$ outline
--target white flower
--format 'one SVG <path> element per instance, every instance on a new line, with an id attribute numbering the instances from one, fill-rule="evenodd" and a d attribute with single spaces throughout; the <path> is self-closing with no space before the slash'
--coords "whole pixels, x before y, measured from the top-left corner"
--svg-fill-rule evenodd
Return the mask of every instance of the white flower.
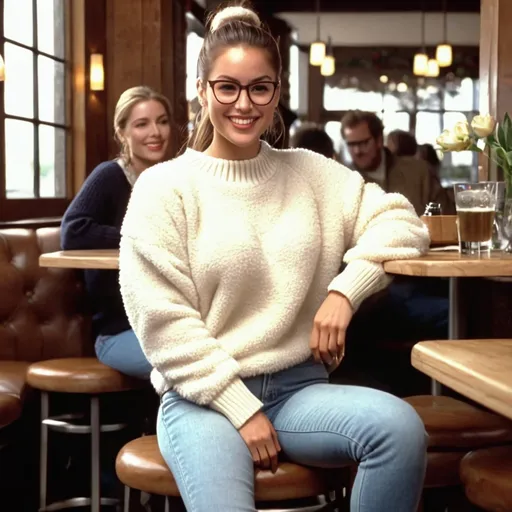
<path id="1" fill-rule="evenodd" d="M 466 121 L 466 126 L 464 126 L 464 121 L 456 124 L 453 130 L 445 130 L 437 137 L 436 141 L 444 151 L 463 151 L 468 149 L 471 145 L 471 141 L 469 137 L 469 128 Z"/>
<path id="2" fill-rule="evenodd" d="M 496 120 L 489 114 L 484 115 L 477 115 L 473 118 L 471 123 L 471 127 L 474 133 L 480 138 L 484 138 L 488 136 L 493 133 L 496 125 Z"/>

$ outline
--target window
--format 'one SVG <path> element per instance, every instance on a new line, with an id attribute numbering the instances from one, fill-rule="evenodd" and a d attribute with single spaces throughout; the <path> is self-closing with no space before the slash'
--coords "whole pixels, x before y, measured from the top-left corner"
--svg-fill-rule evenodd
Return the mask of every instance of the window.
<path id="1" fill-rule="evenodd" d="M 340 132 L 341 124 L 332 118 L 340 119 L 345 111 L 351 109 L 358 109 L 375 112 L 383 121 L 385 137 L 390 131 L 397 129 L 414 132 L 419 144 L 429 143 L 435 146 L 437 137 L 443 129 L 451 127 L 458 121 L 466 119 L 469 121 L 478 112 L 478 80 L 467 78 L 460 80 L 430 80 L 424 83 L 411 85 L 390 83 L 383 85 L 377 80 L 366 80 L 362 82 L 356 77 L 344 77 L 337 86 L 327 82 L 324 88 L 324 97 L 323 101 L 326 127 L 344 161 L 350 164 L 350 156 L 344 147 Z M 476 180 L 477 176 L 477 155 L 471 152 L 445 153 L 440 173 L 443 185 L 448 186 L 455 182 Z"/>
<path id="2" fill-rule="evenodd" d="M 0 182 L 3 186 L 0 195 L 2 200 L 66 198 L 66 180 L 70 126 L 69 121 L 67 90 L 68 57 L 66 53 L 65 35 L 66 29 L 66 0 L 4 0 L 2 36 L 5 76 L 2 113 L 5 137 L 4 142 L 5 174 Z M 31 208 L 32 215 L 35 210 Z"/>

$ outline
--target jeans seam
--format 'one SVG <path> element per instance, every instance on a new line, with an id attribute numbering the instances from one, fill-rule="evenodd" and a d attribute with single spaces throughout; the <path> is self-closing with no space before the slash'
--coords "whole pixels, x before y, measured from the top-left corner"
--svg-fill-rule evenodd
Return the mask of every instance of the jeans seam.
<path id="1" fill-rule="evenodd" d="M 193 508 L 193 493 L 188 481 L 189 480 L 183 470 L 181 463 L 181 455 L 177 452 L 173 441 L 173 437 L 169 430 L 167 425 L 165 421 L 163 421 L 165 431 L 167 435 L 169 443 L 169 446 L 173 453 L 176 461 L 181 479 L 184 483 L 186 488 L 185 491 L 187 495 Z M 163 414 L 165 414 L 163 410 Z"/>
<path id="2" fill-rule="evenodd" d="M 328 430 L 318 430 L 302 431 L 286 430 L 275 428 L 276 432 L 279 433 L 301 434 L 305 435 L 314 434 L 332 434 L 343 438 L 348 440 L 356 445 L 364 451 L 363 456 L 366 456 L 368 453 L 368 449 L 359 442 L 352 438 L 347 435 L 343 434 L 339 432 Z M 373 449 L 370 447 L 369 452 Z"/>

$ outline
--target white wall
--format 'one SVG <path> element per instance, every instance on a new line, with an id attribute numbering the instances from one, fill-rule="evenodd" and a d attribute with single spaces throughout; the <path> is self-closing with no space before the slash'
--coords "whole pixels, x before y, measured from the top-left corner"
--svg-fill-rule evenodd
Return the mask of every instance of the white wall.
<path id="1" fill-rule="evenodd" d="M 325 41 L 330 35 L 334 46 L 413 46 L 421 44 L 421 12 L 375 13 L 321 13 L 321 36 Z M 448 32 L 448 40 L 452 45 L 471 46 L 478 46 L 480 37 L 480 17 L 478 13 L 449 13 L 447 22 Z M 316 39 L 316 16 L 312 13 L 288 13 L 284 12 L 277 15 L 285 20 L 296 30 L 299 44 L 309 44 Z M 435 45 L 443 40 L 443 13 L 427 13 L 425 17 L 425 36 L 427 45 Z"/>

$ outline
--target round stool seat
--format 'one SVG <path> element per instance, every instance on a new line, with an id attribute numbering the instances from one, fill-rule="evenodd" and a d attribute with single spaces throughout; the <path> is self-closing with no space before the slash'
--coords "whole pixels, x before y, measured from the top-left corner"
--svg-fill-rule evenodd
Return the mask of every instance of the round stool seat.
<path id="1" fill-rule="evenodd" d="M 460 466 L 460 474 L 461 480 L 464 485 L 467 498 L 474 504 L 487 511 L 498 512 L 512 510 L 512 446 L 503 446 L 484 449 L 471 452 L 464 457 Z"/>
<path id="2" fill-rule="evenodd" d="M 27 381 L 30 386 L 37 389 L 50 392 L 96 394 L 125 391 L 142 387 L 148 385 L 146 381 L 129 377 L 105 365 L 95 358 L 63 358 L 38 362 L 30 365 L 27 374 Z"/>
<path id="3" fill-rule="evenodd" d="M 161 455 L 158 446 L 156 436 L 145 436 L 134 440 L 125 445 L 118 454 L 116 462 L 116 472 L 121 482 L 128 487 L 152 494 L 179 497 L 179 491 L 172 474 Z M 327 493 L 334 488 L 328 485 L 327 470 L 314 469 L 291 463 L 284 462 L 279 464 L 278 471 L 274 474 L 268 470 L 255 470 L 256 481 L 255 490 L 255 501 L 279 501 L 311 497 Z"/>
<path id="4" fill-rule="evenodd" d="M 22 407 L 20 398 L 16 396 L 3 393 L 0 393 L 0 428 L 7 426 L 12 423 L 20 417 L 22 411 Z"/>
<path id="5" fill-rule="evenodd" d="M 415 408 L 425 425 L 426 430 L 429 436 L 429 448 L 436 449 L 448 449 L 452 451 L 458 450 L 471 449 L 512 442 L 512 422 L 500 416 L 447 396 L 434 396 L 426 395 L 408 397 L 404 399 Z"/>

